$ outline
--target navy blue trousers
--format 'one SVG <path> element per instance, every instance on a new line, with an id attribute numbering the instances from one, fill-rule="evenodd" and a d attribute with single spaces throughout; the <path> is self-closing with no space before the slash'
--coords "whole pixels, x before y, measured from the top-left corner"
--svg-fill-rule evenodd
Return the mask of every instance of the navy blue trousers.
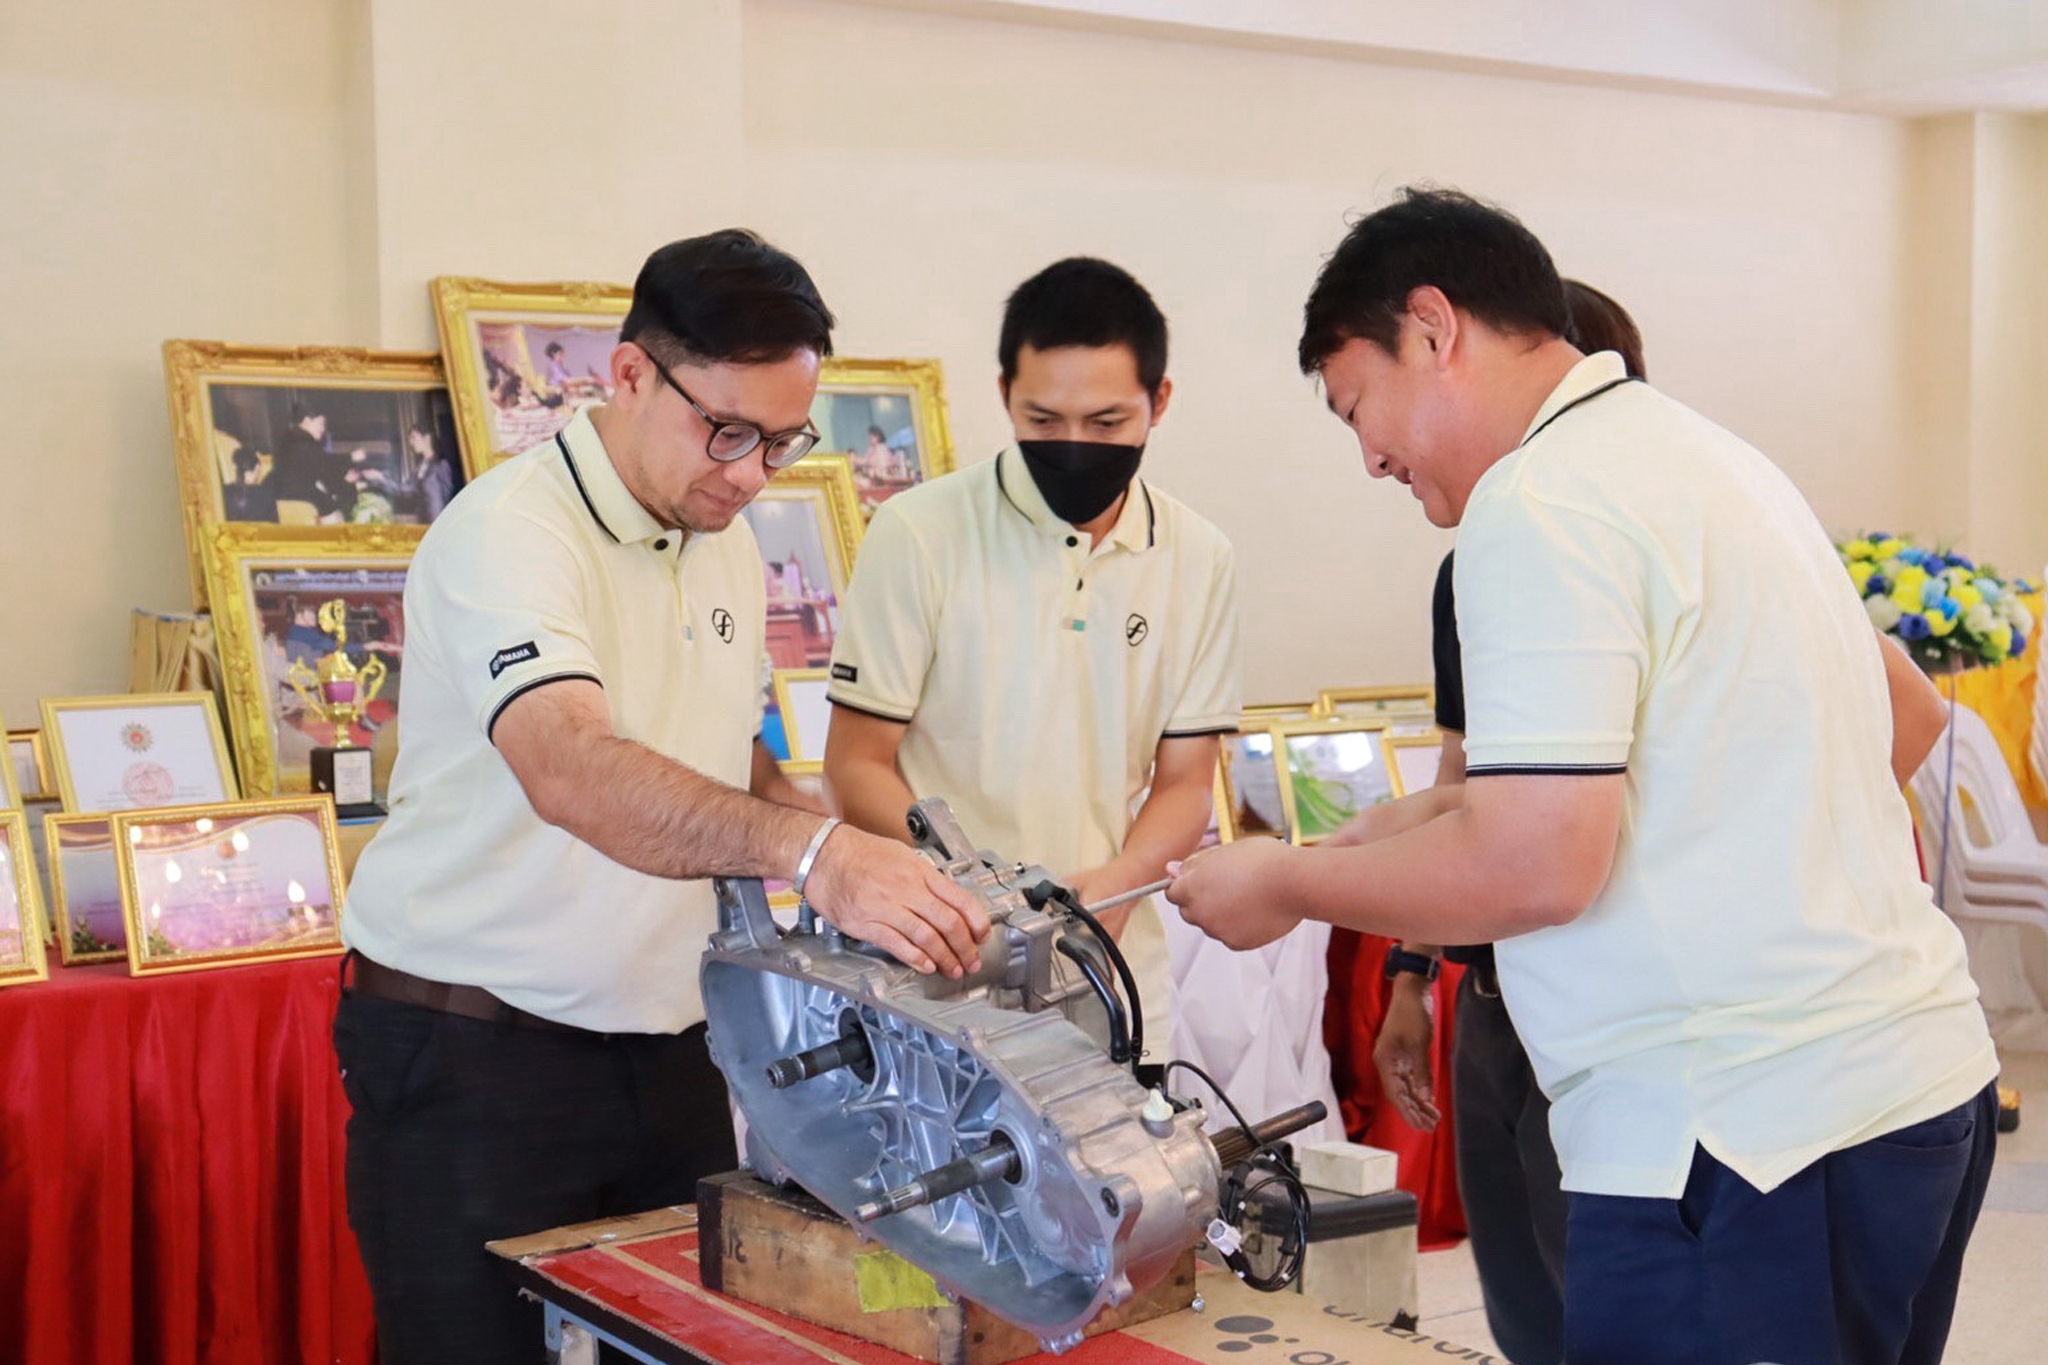
<path id="1" fill-rule="evenodd" d="M 1830 1155 L 1764 1195 L 1698 1147 L 1682 1198 L 1662 1199 L 1572 1193 L 1569 1197 L 1565 1307 L 1566 1358 L 1580 1365 L 1938 1365 L 1948 1335 L 1964 1254 L 1989 1179 L 1995 1142 L 1996 1088 L 1946 1113 Z"/>

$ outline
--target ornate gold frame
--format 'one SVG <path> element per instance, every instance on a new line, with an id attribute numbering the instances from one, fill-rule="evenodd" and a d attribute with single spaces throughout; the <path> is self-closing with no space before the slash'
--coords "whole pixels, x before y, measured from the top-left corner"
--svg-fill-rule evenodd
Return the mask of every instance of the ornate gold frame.
<path id="1" fill-rule="evenodd" d="M 1387 686 L 1331 688 L 1320 689 L 1315 705 L 1315 714 L 1326 717 L 1349 716 L 1371 717 L 1409 714 L 1434 707 L 1436 689 L 1430 684 L 1407 684 Z"/>
<path id="2" fill-rule="evenodd" d="M 1321 841 L 1322 836 L 1311 839 L 1304 834 L 1298 808 L 1291 767 L 1287 755 L 1287 739 L 1302 735 L 1357 733 L 1383 735 L 1387 726 L 1384 717 L 1339 717 L 1273 726 L 1274 757 L 1286 819 L 1288 840 L 1298 846 L 1310 846 Z M 1383 765 L 1387 763 L 1384 748 L 1374 746 Z M 1390 786 L 1395 796 L 1399 788 Z"/>
<path id="3" fill-rule="evenodd" d="M 1407 790 L 1395 752 L 1404 749 L 1423 749 L 1442 750 L 1442 732 L 1434 728 L 1423 734 L 1395 734 L 1390 727 L 1381 731 L 1381 746 L 1395 796 L 1399 798 L 1412 794 Z"/>
<path id="4" fill-rule="evenodd" d="M 4 722 L 0 722 L 0 732 L 5 734 L 8 745 L 5 765 L 0 765 L 0 810 L 24 810 L 27 794 L 20 790 L 14 775 L 14 759 L 12 748 L 18 732 L 4 730 Z M 36 765 L 40 773 L 45 772 L 39 760 Z M 40 734 L 34 730 L 27 734 Z M 46 776 L 40 779 L 46 781 Z"/>
<path id="5" fill-rule="evenodd" d="M 1250 718 L 1242 722 L 1234 733 L 1222 735 L 1219 749 L 1215 796 L 1217 801 L 1217 828 L 1219 842 L 1226 843 L 1245 837 L 1292 837 L 1289 829 L 1246 831 L 1239 828 L 1236 819 L 1236 785 L 1231 774 L 1236 762 L 1232 740 L 1237 736 L 1259 733 L 1273 735 L 1277 725 Z M 1289 820 L 1284 789 L 1281 793 L 1283 825 Z M 1274 763 L 1278 762 L 1276 737 Z"/>
<path id="6" fill-rule="evenodd" d="M 1240 721 L 1262 726 L 1317 718 L 1323 713 L 1318 702 L 1283 702 L 1245 705 L 1240 709 Z"/>
<path id="7" fill-rule="evenodd" d="M 822 755 L 824 736 L 817 736 L 816 755 L 811 757 L 811 745 L 799 746 L 800 732 L 793 723 L 789 700 L 788 684 L 793 681 L 828 681 L 830 673 L 829 667 L 800 669 L 778 669 L 773 671 L 773 690 L 791 758 L 778 764 L 784 773 L 794 775 L 815 775 L 823 772 Z"/>
<path id="8" fill-rule="evenodd" d="M 33 766 L 39 786 L 33 791 L 19 791 L 14 794 L 19 798 L 16 804 L 24 807 L 28 802 L 58 800 L 58 793 L 52 782 L 52 775 L 47 744 L 40 729 L 6 730 L 6 738 L 10 748 L 7 780 L 12 781 L 12 745 L 24 741 L 30 743 Z"/>
<path id="9" fill-rule="evenodd" d="M 163 352 L 177 472 L 195 606 L 204 611 L 208 602 L 204 568 L 206 527 L 226 521 L 206 391 L 216 379 L 248 383 L 387 390 L 447 388 L 440 355 L 432 352 L 395 352 L 343 347 L 246 345 L 211 341 L 171 340 L 164 343 Z M 416 541 L 425 527 L 407 526 Z"/>
<path id="10" fill-rule="evenodd" d="M 271 724 L 258 628 L 251 614 L 245 574 L 251 568 L 408 569 L 417 539 L 392 534 L 405 529 L 386 526 L 333 526 L 310 528 L 224 523 L 211 527 L 206 564 L 214 606 L 213 618 L 228 719 L 245 794 L 264 796 L 308 791 L 311 774 L 301 769 L 280 773 Z"/>
<path id="11" fill-rule="evenodd" d="M 826 550 L 833 557 L 834 589 L 838 594 L 845 594 L 865 525 L 859 511 L 858 497 L 849 462 L 843 455 L 812 456 L 777 472 L 749 506 L 764 501 L 823 501 Z"/>
<path id="12" fill-rule="evenodd" d="M 958 464 L 949 429 L 941 363 L 935 359 L 870 359 L 827 357 L 821 364 L 817 398 L 834 393 L 862 393 L 891 394 L 907 391 L 920 439 L 921 483 L 954 471 Z M 855 452 L 821 450 L 802 463 L 823 455 L 850 455 Z"/>
<path id="13" fill-rule="evenodd" d="M 47 913 L 54 931 L 61 962 L 65 967 L 126 959 L 126 946 L 105 950 L 77 950 L 74 943 L 75 929 L 70 917 L 68 896 L 64 884 L 61 832 L 70 826 L 97 825 L 105 827 L 109 839 L 108 852 L 113 855 L 111 814 L 99 812 L 70 813 L 52 812 L 44 816 L 45 843 L 51 887 Z"/>
<path id="14" fill-rule="evenodd" d="M 230 800 L 238 797 L 247 787 L 239 783 L 237 771 L 230 759 L 218 709 L 211 691 L 190 691 L 167 693 L 142 693 L 44 699 L 41 704 L 43 728 L 63 812 L 79 812 L 79 799 L 57 718 L 62 712 L 77 710 L 110 710 L 177 704 L 202 706 L 225 790 Z"/>
<path id="15" fill-rule="evenodd" d="M 48 980 L 48 965 L 44 943 L 49 922 L 42 905 L 32 838 L 25 813 L 19 810 L 0 811 L 0 831 L 4 831 L 17 901 L 21 908 L 24 961 L 19 964 L 0 964 L 0 987 Z"/>
<path id="16" fill-rule="evenodd" d="M 118 861 L 131 976 L 149 976 L 252 963 L 334 955 L 342 952 L 341 925 L 346 888 L 338 851 L 338 829 L 331 795 L 323 794 L 264 799 L 213 805 L 113 813 L 110 827 Z M 268 814 L 315 814 L 322 833 L 334 910 L 332 942 L 277 951 L 239 950 L 148 960 L 147 937 L 138 900 L 131 830 L 147 824 L 187 823 L 205 819 L 260 816 Z"/>
<path id="17" fill-rule="evenodd" d="M 473 479 L 517 451 L 493 448 L 484 370 L 472 323 L 477 314 L 537 315 L 559 322 L 622 320 L 630 307 L 632 292 L 629 287 L 589 282 L 513 283 L 470 277 L 442 276 L 431 280 L 430 288 L 467 477 Z"/>

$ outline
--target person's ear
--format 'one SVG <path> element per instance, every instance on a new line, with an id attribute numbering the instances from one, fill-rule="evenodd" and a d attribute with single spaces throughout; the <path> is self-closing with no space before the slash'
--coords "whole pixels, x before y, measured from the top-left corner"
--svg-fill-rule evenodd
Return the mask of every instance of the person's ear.
<path id="1" fill-rule="evenodd" d="M 610 355 L 609 368 L 614 400 L 625 394 L 637 398 L 646 396 L 648 382 L 656 379 L 647 353 L 637 343 L 621 341 Z"/>
<path id="2" fill-rule="evenodd" d="M 1163 376 L 1156 392 L 1152 397 L 1150 418 L 1147 428 L 1156 428 L 1166 413 L 1173 391 L 1172 379 Z"/>
<path id="3" fill-rule="evenodd" d="M 1417 338 L 1425 345 L 1439 367 L 1446 363 L 1457 340 L 1460 328 L 1460 320 L 1456 310 L 1444 293 L 1435 286 L 1420 286 L 1410 292 L 1407 302 L 1407 315 L 1416 330 Z"/>

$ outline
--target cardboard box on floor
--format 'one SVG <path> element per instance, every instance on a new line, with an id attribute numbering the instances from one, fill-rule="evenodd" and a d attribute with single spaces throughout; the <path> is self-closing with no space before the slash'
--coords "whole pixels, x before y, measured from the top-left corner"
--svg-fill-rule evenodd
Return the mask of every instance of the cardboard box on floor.
<path id="1" fill-rule="evenodd" d="M 1115 1335 L 1161 1347 L 1186 1359 L 1219 1365 L 1419 1365 L 1424 1361 L 1464 1361 L 1479 1365 L 1509 1365 L 1506 1361 L 1481 1350 L 1288 1292 L 1265 1294 L 1247 1288 L 1226 1271 L 1204 1263 L 1196 1281 L 1204 1302 L 1203 1312 L 1186 1311 L 1126 1328 Z"/>

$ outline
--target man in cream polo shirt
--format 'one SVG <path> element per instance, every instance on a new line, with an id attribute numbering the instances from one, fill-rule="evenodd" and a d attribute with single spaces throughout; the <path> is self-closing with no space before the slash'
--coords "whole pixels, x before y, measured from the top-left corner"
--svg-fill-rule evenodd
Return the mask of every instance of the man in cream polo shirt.
<path id="1" fill-rule="evenodd" d="M 1627 375 L 1613 352 L 1583 358 L 1566 340 L 1563 292 L 1543 246 L 1510 216 L 1451 191 L 1411 191 L 1355 226 L 1323 270 L 1308 303 L 1300 359 L 1359 442 L 1369 470 L 1406 484 L 1436 526 L 1461 526 L 1455 573 L 1465 671 L 1467 781 L 1453 810 L 1434 792 L 1410 798 L 1411 819 L 1371 844 L 1301 850 L 1241 842 L 1189 861 L 1169 894 L 1191 921 L 1236 947 L 1267 941 L 1306 915 L 1377 933 L 1456 943 L 1496 940 L 1501 990 L 1546 1096 L 1568 1201 L 1564 1356 L 1575 1365 L 1930 1364 L 1939 1360 L 1993 1149 L 1996 1063 L 1958 934 L 1917 876 L 1907 809 L 1890 772 L 1891 720 L 1879 647 L 1828 538 L 1789 479 L 1742 441 Z"/>
<path id="2" fill-rule="evenodd" d="M 902 493 L 880 507 L 863 541 L 833 656 L 826 781 L 850 821 L 902 839 L 905 811 L 915 795 L 947 798 L 977 845 L 1052 868 L 1091 903 L 1161 878 L 1165 864 L 1194 849 L 1211 820 L 1219 733 L 1235 729 L 1239 705 L 1235 576 L 1229 542 L 1206 520 L 1136 475 L 1141 452 L 1169 399 L 1166 322 L 1148 292 L 1124 270 L 1101 260 L 1069 258 L 1021 284 L 1008 302 L 999 344 L 1000 390 L 1019 441 L 993 460 Z M 1155 1061 L 1164 1056 L 1171 1030 L 1171 981 L 1161 913 L 1150 898 L 1104 915 L 1138 981 L 1144 1038 Z"/>
<path id="3" fill-rule="evenodd" d="M 986 917 L 914 852 L 806 810 L 757 739 L 765 608 L 760 556 L 739 509 L 817 439 L 807 419 L 832 319 L 801 264 L 747 232 L 727 231 L 675 243 L 649 257 L 611 361 L 612 401 L 472 483 L 431 527 L 408 572 L 403 740 L 387 825 L 362 855 L 343 920 L 352 951 L 334 1035 L 351 1104 L 347 1164 L 350 1218 L 369 1274 L 385 1365 L 541 1360 L 540 1313 L 520 1300 L 482 1244 L 493 1239 L 693 1199 L 696 1180 L 736 1164 L 725 1089 L 705 1046 L 697 960 L 717 921 L 710 875 L 793 877 L 827 919 L 926 970 L 972 966 Z"/>

